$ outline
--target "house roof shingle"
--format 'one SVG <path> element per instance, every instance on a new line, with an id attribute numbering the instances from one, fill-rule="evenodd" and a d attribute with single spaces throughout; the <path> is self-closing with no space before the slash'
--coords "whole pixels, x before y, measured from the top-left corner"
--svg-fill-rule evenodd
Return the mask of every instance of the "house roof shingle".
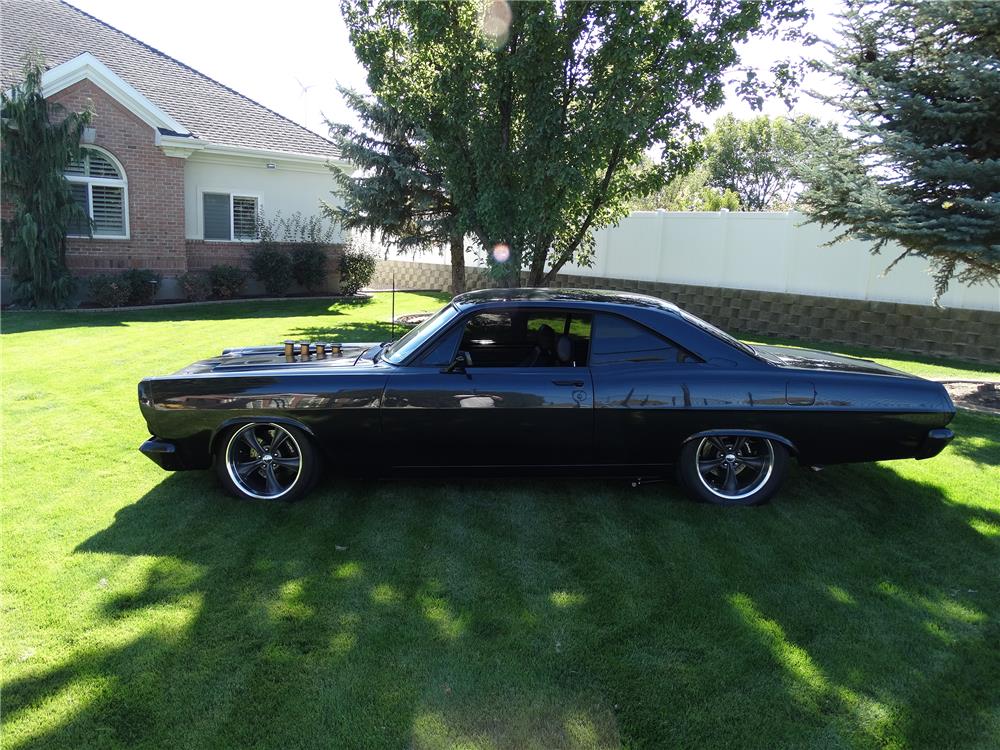
<path id="1" fill-rule="evenodd" d="M 42 54 L 49 68 L 88 52 L 199 138 L 223 145 L 334 157 L 338 155 L 333 143 L 230 88 L 65 2 L 57 0 L 3 0 L 0 4 L 2 29 L 2 81 L 5 88 L 19 82 L 25 53 L 36 51 Z"/>

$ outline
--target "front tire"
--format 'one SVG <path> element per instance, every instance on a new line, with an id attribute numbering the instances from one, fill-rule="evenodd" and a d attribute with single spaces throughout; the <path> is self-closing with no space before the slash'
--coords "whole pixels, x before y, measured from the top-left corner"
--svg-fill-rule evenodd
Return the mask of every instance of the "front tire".
<path id="1" fill-rule="evenodd" d="M 678 468 L 680 480 L 688 493 L 695 499 L 716 504 L 745 506 L 763 504 L 775 494 L 784 480 L 788 467 L 788 449 L 779 442 L 761 437 L 735 435 L 731 436 L 712 436 L 688 441 L 682 449 Z"/>
<path id="2" fill-rule="evenodd" d="M 216 472 L 221 484 L 231 494 L 242 499 L 292 502 L 301 498 L 311 487 L 317 471 L 316 453 L 307 435 L 301 430 L 292 426 L 274 423 L 248 423 L 232 427 L 221 437 L 215 459 Z"/>

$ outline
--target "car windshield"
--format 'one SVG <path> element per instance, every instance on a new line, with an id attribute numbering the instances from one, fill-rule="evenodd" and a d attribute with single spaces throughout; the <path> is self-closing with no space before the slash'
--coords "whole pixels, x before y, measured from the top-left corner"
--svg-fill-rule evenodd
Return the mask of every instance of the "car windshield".
<path id="1" fill-rule="evenodd" d="M 389 345 L 384 351 L 382 355 L 385 360 L 394 364 L 400 364 L 458 315 L 457 309 L 449 303 L 418 325 L 397 341 Z"/>
<path id="2" fill-rule="evenodd" d="M 689 322 L 728 344 L 737 348 L 746 353 L 756 357 L 759 356 L 756 350 L 751 346 L 737 339 L 713 325 L 684 310 L 678 310 L 683 318 Z"/>

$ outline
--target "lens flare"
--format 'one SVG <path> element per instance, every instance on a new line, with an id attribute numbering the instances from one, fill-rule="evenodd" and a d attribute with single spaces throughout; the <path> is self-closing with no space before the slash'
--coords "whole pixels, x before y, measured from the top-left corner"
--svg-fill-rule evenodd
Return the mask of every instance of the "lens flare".
<path id="1" fill-rule="evenodd" d="M 500 263 L 505 263 L 509 260 L 511 255 L 510 248 L 507 244 L 499 243 L 494 246 L 492 252 L 492 256 L 495 262 Z"/>
<path id="2" fill-rule="evenodd" d="M 506 43 L 512 18 L 512 10 L 507 0 L 488 0 L 484 5 L 483 15 L 481 21 L 481 29 L 484 36 L 496 50 Z"/>

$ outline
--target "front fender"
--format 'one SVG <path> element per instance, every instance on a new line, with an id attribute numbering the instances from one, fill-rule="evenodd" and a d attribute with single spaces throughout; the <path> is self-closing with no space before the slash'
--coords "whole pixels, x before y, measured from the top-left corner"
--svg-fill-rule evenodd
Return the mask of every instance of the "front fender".
<path id="1" fill-rule="evenodd" d="M 711 437 L 733 436 L 766 438 L 784 445 L 792 455 L 798 456 L 798 449 L 792 441 L 780 435 L 770 432 L 757 430 L 738 428 L 732 429 L 714 429 L 702 431 L 694 434 L 686 438 L 683 442 L 685 444 L 693 440 Z"/>

